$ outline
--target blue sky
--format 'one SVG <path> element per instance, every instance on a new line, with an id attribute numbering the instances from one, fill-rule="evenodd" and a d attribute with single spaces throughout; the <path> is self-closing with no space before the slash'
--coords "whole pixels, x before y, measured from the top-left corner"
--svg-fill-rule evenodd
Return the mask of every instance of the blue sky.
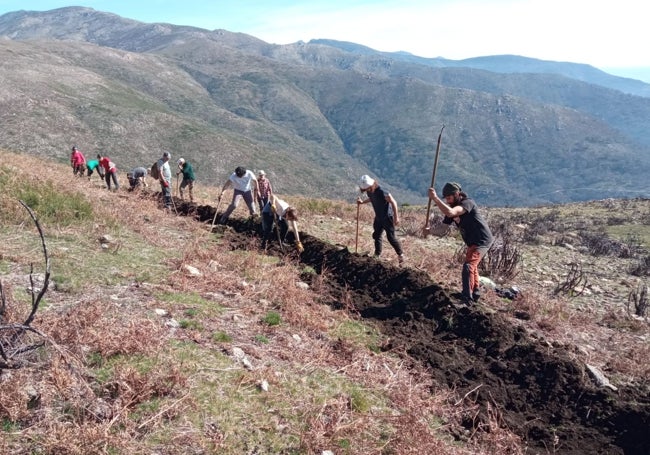
<path id="1" fill-rule="evenodd" d="M 590 64 L 611 73 L 650 81 L 650 53 L 646 49 L 650 36 L 642 0 L 464 0 L 301 0 L 183 0 L 101 0 L 73 2 L 52 0 L 0 0 L 0 14 L 20 10 L 42 11 L 67 6 L 84 6 L 145 22 L 162 22 L 247 33 L 270 43 L 283 44 L 322 38 L 350 41 L 384 51 L 407 51 L 420 56 L 459 59 L 488 55 L 513 54 L 540 59 Z"/>

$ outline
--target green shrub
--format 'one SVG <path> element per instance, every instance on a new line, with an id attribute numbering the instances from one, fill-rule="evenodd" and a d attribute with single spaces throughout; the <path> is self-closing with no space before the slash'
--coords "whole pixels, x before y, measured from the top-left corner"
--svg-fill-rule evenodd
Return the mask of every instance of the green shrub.
<path id="1" fill-rule="evenodd" d="M 280 314 L 274 311 L 269 311 L 263 319 L 262 321 L 270 326 L 275 326 L 280 324 L 281 322 L 281 318 Z"/>
<path id="2" fill-rule="evenodd" d="M 185 319 L 180 321 L 179 322 L 180 327 L 184 329 L 197 330 L 202 330 L 203 328 L 202 324 L 200 322 L 193 320 L 189 320 Z"/>
<path id="3" fill-rule="evenodd" d="M 266 336 L 262 335 L 257 335 L 254 337 L 255 341 L 260 343 L 265 344 L 269 343 L 269 339 Z"/>
<path id="4" fill-rule="evenodd" d="M 219 343 L 227 343 L 232 341 L 232 337 L 224 332 L 214 332 L 212 336 L 212 340 Z"/>
<path id="5" fill-rule="evenodd" d="M 13 190 L 16 199 L 21 200 L 34 211 L 40 222 L 44 224 L 54 224 L 64 226 L 75 224 L 79 222 L 93 219 L 93 211 L 92 206 L 83 194 L 62 192 L 56 189 L 50 181 L 34 184 L 22 184 Z"/>

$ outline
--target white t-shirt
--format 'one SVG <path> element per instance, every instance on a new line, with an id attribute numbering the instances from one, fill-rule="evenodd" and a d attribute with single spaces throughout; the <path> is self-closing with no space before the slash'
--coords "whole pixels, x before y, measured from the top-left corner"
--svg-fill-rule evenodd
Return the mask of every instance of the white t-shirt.
<path id="1" fill-rule="evenodd" d="M 232 173 L 229 179 L 233 184 L 234 189 L 244 192 L 252 191 L 252 181 L 256 179 L 255 175 L 251 170 L 247 170 L 245 174 L 241 177 L 237 177 L 236 173 Z"/>
<path id="2" fill-rule="evenodd" d="M 286 211 L 289 207 L 288 203 L 281 199 L 278 198 L 274 201 L 276 201 L 276 207 L 277 213 L 280 218 L 284 218 Z"/>

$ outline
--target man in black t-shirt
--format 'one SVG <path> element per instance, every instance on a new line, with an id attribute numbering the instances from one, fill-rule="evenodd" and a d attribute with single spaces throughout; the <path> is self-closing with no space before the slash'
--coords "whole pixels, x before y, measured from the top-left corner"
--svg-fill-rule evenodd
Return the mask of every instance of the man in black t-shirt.
<path id="1" fill-rule="evenodd" d="M 449 224 L 454 223 L 459 229 L 467 248 L 462 271 L 462 299 L 467 303 L 477 302 L 480 296 L 479 285 L 478 265 L 493 243 L 493 236 L 487 223 L 479 211 L 476 203 L 463 192 L 460 184 L 453 182 L 445 184 L 443 188 L 444 201 L 437 196 L 434 188 L 429 188 L 429 197 L 437 206 L 445 217 L 442 223 Z"/>
<path id="2" fill-rule="evenodd" d="M 356 204 L 372 203 L 375 214 L 375 218 L 373 223 L 374 255 L 377 258 L 382 254 L 382 236 L 384 231 L 386 231 L 387 239 L 397 254 L 400 265 L 405 261 L 401 244 L 395 234 L 395 228 L 399 223 L 399 218 L 397 204 L 395 200 L 390 193 L 386 192 L 380 187 L 376 181 L 367 175 L 361 177 L 359 185 L 360 190 L 367 193 L 368 199 L 363 200 L 359 197 Z"/>

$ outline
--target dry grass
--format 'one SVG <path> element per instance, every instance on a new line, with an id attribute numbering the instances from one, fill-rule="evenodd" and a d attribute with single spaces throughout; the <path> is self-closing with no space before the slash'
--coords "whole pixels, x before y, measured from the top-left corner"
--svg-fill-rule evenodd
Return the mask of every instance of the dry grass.
<path id="1" fill-rule="evenodd" d="M 261 254 L 253 237 L 245 249 L 229 250 L 227 230 L 215 236 L 194 220 L 164 213 L 148 193 L 106 192 L 98 180 L 74 179 L 66 167 L 53 165 L 49 176 L 56 191 L 83 195 L 92 204 L 92 216 L 76 224 L 44 224 L 55 273 L 61 280 L 49 293 L 34 325 L 46 334 L 48 342 L 28 366 L 0 375 L 1 450 L 5 453 L 225 453 L 273 453 L 320 454 L 324 449 L 347 454 L 461 454 L 524 453 L 519 440 L 505 429 L 497 408 L 493 408 L 488 431 L 467 435 L 459 423 L 475 413 L 471 400 L 459 400 L 454 391 L 432 383 L 424 367 L 406 362 L 398 353 L 376 353 L 382 336 L 353 314 L 320 304 L 325 287 L 314 282 L 309 290 L 297 286 L 304 267 L 288 258 L 278 259 Z M 575 356 L 629 380 L 648 377 L 648 321 L 629 318 L 623 306 L 615 307 L 592 294 L 576 300 L 554 295 L 531 265 L 531 252 L 524 253 L 525 268 L 517 283 L 524 291 L 514 303 L 487 292 L 484 299 L 488 307 L 512 316 L 513 321 L 558 342 L 576 344 Z M 7 189 L 17 181 L 0 174 L 4 187 L 0 205 L 12 214 L 0 231 L 0 240 L 7 246 L 0 257 L 9 303 L 9 319 L 25 304 L 24 291 L 29 264 L 42 263 L 37 244 Z M 356 205 L 287 197 L 301 212 L 300 230 L 355 250 Z M 409 265 L 426 271 L 451 292 L 460 288 L 460 273 L 455 253 L 460 243 L 456 235 L 428 239 L 411 234 L 402 237 Z M 10 171 L 23 181 L 38 181 L 39 160 L 3 153 L 1 162 L 17 164 Z M 372 209 L 364 205 L 360 212 L 359 251 L 372 251 Z M 422 208 L 404 208 L 405 233 L 425 224 Z M 209 202 L 218 191 L 198 185 L 196 192 L 200 204 Z M 280 315 L 277 326 L 264 322 L 270 311 Z M 98 239 L 106 234 L 114 238 L 105 250 Z M 557 245 L 547 255 L 560 264 Z M 185 266 L 195 267 L 202 275 L 192 277 Z M 247 216 L 242 206 L 232 216 Z M 388 245 L 386 260 L 396 260 Z M 317 279 L 327 280 L 327 271 Z"/>

